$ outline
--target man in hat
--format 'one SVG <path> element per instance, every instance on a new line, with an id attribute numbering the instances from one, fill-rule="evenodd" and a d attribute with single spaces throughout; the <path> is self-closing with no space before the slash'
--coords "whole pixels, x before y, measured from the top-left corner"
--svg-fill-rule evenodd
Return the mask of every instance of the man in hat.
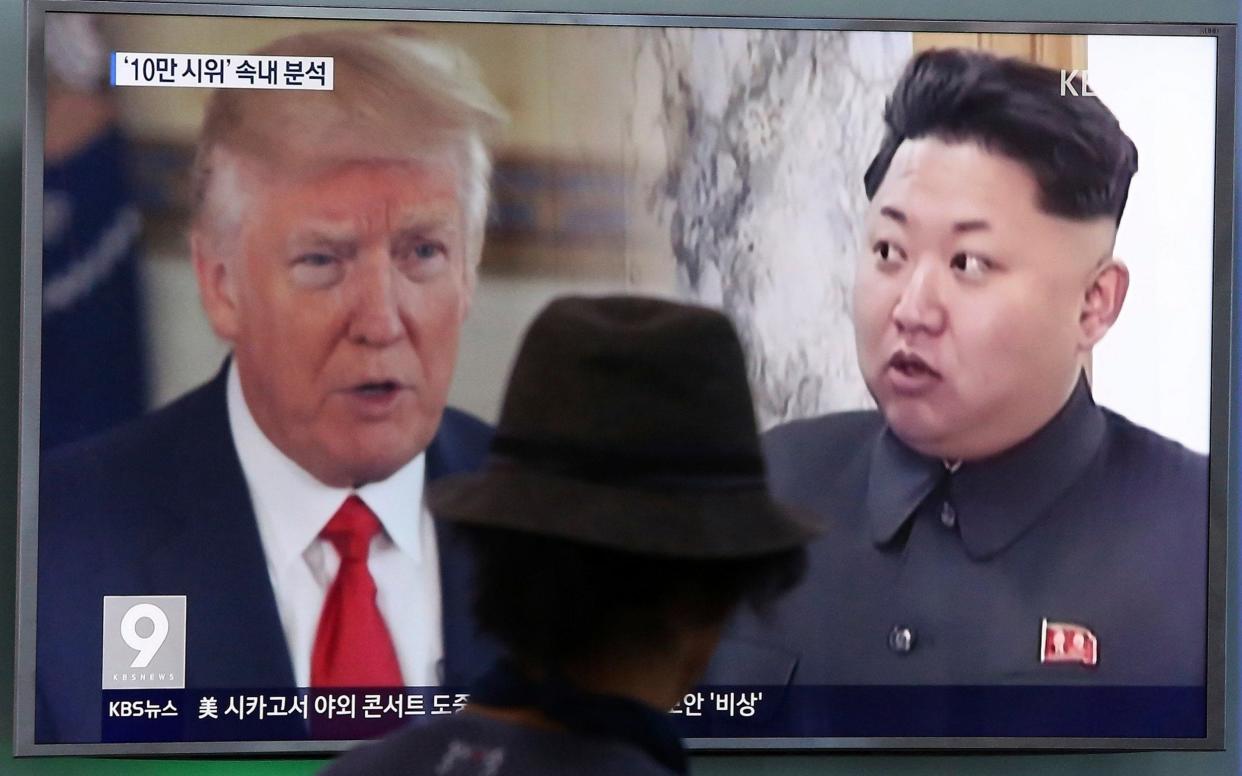
<path id="1" fill-rule="evenodd" d="M 488 463 L 480 474 L 451 476 L 431 485 L 434 516 L 466 530 L 478 567 L 475 610 L 479 625 L 498 639 L 507 654 L 473 689 L 469 705 L 456 716 L 411 729 L 346 756 L 326 771 L 334 776 L 428 772 L 482 776 L 578 774 L 629 776 L 685 773 L 685 758 L 667 713 L 693 684 L 710 660 L 725 621 L 741 602 L 764 604 L 793 584 L 801 571 L 804 544 L 818 529 L 813 520 L 774 504 L 767 490 L 741 348 L 729 320 L 713 311 L 650 298 L 561 298 L 543 311 L 529 329 L 515 363 Z"/>
<path id="2" fill-rule="evenodd" d="M 776 494 L 837 519 L 832 542 L 816 546 L 804 586 L 790 598 L 779 629 L 800 658 L 795 680 L 804 684 L 1079 684 L 1200 686 L 1204 683 L 1208 474 L 1206 458 L 1095 404 L 1085 372 L 1093 347 L 1119 318 L 1130 274 L 1112 252 L 1138 153 L 1109 110 L 1095 97 L 1062 96 L 1058 72 L 977 52 L 945 50 L 923 53 L 911 61 L 884 113 L 888 134 L 864 178 L 870 205 L 853 298 L 859 366 L 878 409 L 790 423 L 765 440 Z"/>
<path id="3" fill-rule="evenodd" d="M 128 596 L 123 614 L 162 604 L 141 597 L 183 596 L 184 618 L 162 608 L 172 634 L 163 646 L 175 668 L 161 671 L 173 687 L 264 690 L 310 687 L 424 686 L 467 681 L 486 654 L 468 618 L 467 568 L 450 530 L 436 531 L 421 504 L 425 482 L 479 464 L 491 433 L 483 423 L 445 406 L 483 244 L 490 164 L 488 143 L 504 116 L 463 52 L 407 29 L 314 32 L 280 39 L 256 53 L 267 56 L 333 58 L 332 90 L 218 89 L 209 99 L 197 150 L 190 245 L 203 308 L 232 353 L 215 379 L 155 413 L 45 459 L 40 474 L 36 741 L 47 743 L 100 741 L 102 673 L 106 688 L 131 688 L 133 651 L 114 625 L 105 633 L 105 596 Z M 299 719 L 284 728 L 269 719 L 262 729 L 271 739 L 306 735 Z M 122 660 L 100 666 L 100 655 L 111 642 Z M 173 650 L 183 644 L 184 673 Z"/>

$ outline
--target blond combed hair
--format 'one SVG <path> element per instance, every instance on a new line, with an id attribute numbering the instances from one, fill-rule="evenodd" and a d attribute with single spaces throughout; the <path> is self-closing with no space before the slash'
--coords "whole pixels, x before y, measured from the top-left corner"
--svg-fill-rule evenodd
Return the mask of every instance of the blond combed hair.
<path id="1" fill-rule="evenodd" d="M 459 177 L 458 189 L 466 228 L 467 267 L 472 280 L 482 251 L 489 194 L 491 147 L 506 119 L 505 112 L 484 85 L 474 62 L 460 49 L 408 28 L 386 27 L 370 30 L 337 30 L 301 34 L 279 39 L 256 51 L 254 55 L 332 57 L 335 87 L 331 90 L 217 89 L 209 99 L 197 147 L 192 177 L 194 227 L 226 254 L 236 247 L 229 242 L 240 233 L 247 205 L 247 175 L 298 176 L 353 162 L 451 162 Z"/>

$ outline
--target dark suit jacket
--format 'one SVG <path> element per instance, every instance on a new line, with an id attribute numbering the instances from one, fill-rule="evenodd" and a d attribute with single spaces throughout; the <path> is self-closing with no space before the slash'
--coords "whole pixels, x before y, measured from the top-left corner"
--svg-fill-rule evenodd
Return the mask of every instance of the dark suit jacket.
<path id="1" fill-rule="evenodd" d="M 186 687 L 283 689 L 294 686 L 294 678 L 252 506 L 228 424 L 224 369 L 215 379 L 160 410 L 117 429 L 46 457 L 40 470 L 36 692 L 36 743 L 99 742 L 101 733 L 102 598 L 106 595 L 185 595 L 187 599 Z M 445 653 L 443 683 L 464 686 L 496 657 L 493 644 L 476 636 L 469 601 L 471 558 L 451 526 L 438 523 Z M 439 431 L 427 451 L 427 479 L 480 467 L 490 441 L 491 429 L 480 421 L 455 410 L 446 410 Z"/>
<path id="2" fill-rule="evenodd" d="M 1205 640 L 1208 476 L 1206 458 L 1094 404 L 1084 381 L 1050 424 L 1009 451 L 950 473 L 942 461 L 922 457 L 893 437 L 878 412 L 851 412 L 791 423 L 769 433 L 764 442 L 775 496 L 830 518 L 831 528 L 811 546 L 809 572 L 804 582 L 781 606 L 775 623 L 754 627 L 798 654 L 795 684 L 964 685 L 994 684 L 1201 685 L 1205 682 Z M 1098 639 L 1098 665 L 1040 662 L 1042 620 L 1086 626 Z M 910 638 L 893 638 L 904 629 Z"/>

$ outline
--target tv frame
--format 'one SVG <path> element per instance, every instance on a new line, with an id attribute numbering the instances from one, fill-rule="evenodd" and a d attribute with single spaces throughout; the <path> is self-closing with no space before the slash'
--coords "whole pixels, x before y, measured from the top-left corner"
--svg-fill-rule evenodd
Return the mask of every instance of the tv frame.
<path id="1" fill-rule="evenodd" d="M 34 744 L 37 537 L 42 290 L 42 226 L 44 109 L 44 17 L 47 12 L 347 20 L 813 30 L 1168 35 L 1212 37 L 1217 41 L 1212 315 L 1211 344 L 1205 712 L 1206 735 L 1201 738 L 892 737 L 776 738 L 691 738 L 686 741 L 689 750 L 701 752 L 799 752 L 831 750 L 944 751 L 1094 751 L 1223 750 L 1225 737 L 1227 543 L 1238 497 L 1234 466 L 1239 461 L 1238 436 L 1233 430 L 1236 372 L 1235 338 L 1239 327 L 1234 245 L 1236 24 L 1214 23 L 952 20 L 778 16 L 378 8 L 164 2 L 157 0 L 26 0 L 26 64 L 23 175 L 18 521 L 18 588 L 15 664 L 14 725 L 16 756 L 88 755 L 261 754 L 304 754 L 342 752 L 356 741 L 249 741 Z"/>

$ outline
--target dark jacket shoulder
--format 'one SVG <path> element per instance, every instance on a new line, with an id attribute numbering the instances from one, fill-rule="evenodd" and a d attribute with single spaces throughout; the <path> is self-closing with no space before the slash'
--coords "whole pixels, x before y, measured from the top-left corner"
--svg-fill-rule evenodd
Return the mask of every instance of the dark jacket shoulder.
<path id="1" fill-rule="evenodd" d="M 764 450 L 777 451 L 804 445 L 832 445 L 840 443 L 860 442 L 869 438 L 883 428 L 883 418 L 876 409 L 838 412 L 810 418 L 790 421 L 772 428 L 763 435 Z"/>
<path id="2" fill-rule="evenodd" d="M 445 408 L 436 436 L 428 448 L 428 476 L 433 479 L 446 473 L 475 471 L 481 468 L 487 455 L 494 430 L 489 424 L 464 411 L 452 408 Z"/>
<path id="3" fill-rule="evenodd" d="M 101 509 L 106 511 L 110 520 L 97 528 L 115 533 L 130 528 L 151 529 L 140 517 L 162 501 L 188 488 L 196 488 L 204 484 L 240 482 L 240 466 L 231 440 L 223 382 L 219 377 L 162 408 L 90 438 L 57 449 L 44 456 L 40 468 L 40 534 L 46 536 L 72 523 L 75 531 L 102 522 L 94 519 Z M 124 524 L 129 518 L 138 521 L 132 526 Z"/>
<path id="4" fill-rule="evenodd" d="M 1122 523 L 1135 539 L 1144 538 L 1150 548 L 1161 547 L 1167 555 L 1179 548 L 1184 561 L 1192 565 L 1200 564 L 1206 547 L 1208 527 L 1209 474 L 1207 457 L 1109 410 L 1103 410 L 1106 421 L 1106 432 L 1099 454 L 1101 476 L 1094 486 L 1101 496 L 1117 506 L 1127 517 Z"/>
<path id="5" fill-rule="evenodd" d="M 540 729 L 485 718 L 480 715 L 467 712 L 448 717 L 418 722 L 378 742 L 363 745 L 344 755 L 326 769 L 321 776 L 390 776 L 430 773 L 494 774 L 498 776 L 550 776 L 588 774 L 592 776 L 672 776 L 672 772 L 661 766 L 635 747 L 607 738 Z"/>
<path id="6" fill-rule="evenodd" d="M 115 453 L 142 453 L 154 444 L 161 444 L 170 447 L 188 443 L 183 430 L 186 421 L 199 425 L 219 420 L 227 421 L 227 409 L 223 381 L 218 378 L 194 389 L 161 408 L 93 436 L 55 448 L 46 455 L 44 468 L 56 469 L 69 465 L 80 465 L 88 463 L 118 465 Z"/>
<path id="7" fill-rule="evenodd" d="M 762 436 L 762 446 L 771 486 L 779 498 L 802 492 L 805 478 L 811 478 L 822 483 L 825 476 L 848 477 L 851 481 L 861 475 L 868 451 L 885 426 L 882 417 L 875 409 L 834 413 L 809 419 L 797 420 L 775 427 Z"/>
<path id="8" fill-rule="evenodd" d="M 1180 443 L 1143 426 L 1136 424 L 1120 414 L 1106 408 L 1100 408 L 1106 420 L 1106 446 L 1104 453 L 1117 462 L 1144 469 L 1154 469 L 1158 471 L 1174 470 L 1198 476 L 1205 476 L 1207 466 L 1207 456 L 1189 449 Z"/>

